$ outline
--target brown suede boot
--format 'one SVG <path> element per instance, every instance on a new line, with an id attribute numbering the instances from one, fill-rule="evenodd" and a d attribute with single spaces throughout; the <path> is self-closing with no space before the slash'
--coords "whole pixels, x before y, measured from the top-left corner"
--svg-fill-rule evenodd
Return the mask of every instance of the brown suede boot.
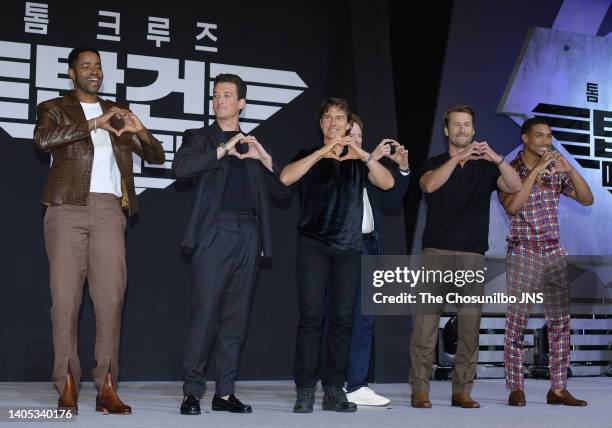
<path id="1" fill-rule="evenodd" d="M 432 404 L 429 398 L 427 393 L 423 391 L 416 391 L 411 394 L 411 406 L 415 408 L 431 408 Z"/>
<path id="2" fill-rule="evenodd" d="M 123 414 L 127 415 L 131 414 L 131 407 L 123 403 L 117 394 L 113 385 L 111 372 L 109 371 L 106 376 L 103 385 L 96 398 L 96 411 L 100 412 L 104 412 L 104 414 Z"/>
<path id="3" fill-rule="evenodd" d="M 469 394 L 465 392 L 461 393 L 452 394 L 451 400 L 451 404 L 453 407 L 472 408 L 480 408 L 480 404 L 472 399 Z"/>
<path id="4" fill-rule="evenodd" d="M 61 395 L 58 400 L 58 410 L 70 410 L 74 415 L 78 414 L 78 394 L 77 387 L 69 367 L 68 366 L 68 371 L 66 374 L 66 381 Z"/>

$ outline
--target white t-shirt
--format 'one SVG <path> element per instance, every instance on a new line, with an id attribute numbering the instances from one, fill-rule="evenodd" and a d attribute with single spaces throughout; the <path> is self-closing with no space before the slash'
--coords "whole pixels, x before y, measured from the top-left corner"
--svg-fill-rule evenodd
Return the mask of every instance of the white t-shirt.
<path id="1" fill-rule="evenodd" d="M 90 186 L 90 192 L 114 194 L 119 197 L 122 197 L 121 184 L 121 175 L 114 155 L 109 132 L 98 127 L 96 131 L 91 130 L 91 136 L 94 147 L 94 156 Z M 104 113 L 99 103 L 81 103 L 84 113 L 87 120 L 98 117 Z"/>
<path id="2" fill-rule="evenodd" d="M 371 233 L 375 227 L 374 222 L 374 218 L 373 213 L 367 192 L 367 190 L 364 186 L 363 199 L 363 206 L 362 229 L 362 234 Z M 408 176 L 410 171 L 406 172 L 400 170 L 401 176 Z"/>
<path id="3" fill-rule="evenodd" d="M 371 233 L 374 229 L 374 219 L 372 210 L 370 202 L 368 196 L 366 187 L 363 190 L 363 206 L 362 229 L 362 234 Z"/>

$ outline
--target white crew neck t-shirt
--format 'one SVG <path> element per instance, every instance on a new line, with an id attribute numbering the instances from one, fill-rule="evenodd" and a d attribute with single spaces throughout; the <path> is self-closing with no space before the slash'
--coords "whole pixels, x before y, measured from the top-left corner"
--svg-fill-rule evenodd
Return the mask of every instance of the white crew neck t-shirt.
<path id="1" fill-rule="evenodd" d="M 94 147 L 94 156 L 90 186 L 89 192 L 113 194 L 119 197 L 122 197 L 121 184 L 121 175 L 114 155 L 109 132 L 98 127 L 96 131 L 91 130 L 91 136 Z M 104 113 L 99 103 L 81 103 L 84 113 L 87 120 L 98 117 Z"/>

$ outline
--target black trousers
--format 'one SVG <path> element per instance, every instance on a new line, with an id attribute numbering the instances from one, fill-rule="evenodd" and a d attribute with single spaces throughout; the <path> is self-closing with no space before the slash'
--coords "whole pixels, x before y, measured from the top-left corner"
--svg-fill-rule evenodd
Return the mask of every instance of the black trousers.
<path id="1" fill-rule="evenodd" d="M 192 313 L 191 322 L 184 359 L 184 382 L 183 391 L 185 395 L 194 395 L 200 398 L 204 395 L 206 382 L 205 373 L 209 357 L 214 345 L 215 350 L 216 376 L 216 395 L 222 396 L 234 393 L 234 382 L 238 374 L 239 359 L 246 333 L 250 308 L 258 270 L 258 261 L 261 250 L 258 225 L 254 216 L 247 214 L 226 213 L 219 215 L 216 236 L 207 248 L 198 247 L 192 258 Z"/>
<path id="2" fill-rule="evenodd" d="M 323 385 L 343 387 L 349 350 L 355 300 L 360 280 L 360 252 L 347 250 L 343 251 L 335 249 L 323 243 L 311 238 L 300 236 L 298 241 L 297 264 L 298 290 L 300 316 L 297 331 L 294 373 L 296 387 L 314 387 L 318 381 L 320 372 Z M 326 350 L 322 368 L 320 367 L 321 337 L 325 317 L 329 323 L 326 340 Z"/>

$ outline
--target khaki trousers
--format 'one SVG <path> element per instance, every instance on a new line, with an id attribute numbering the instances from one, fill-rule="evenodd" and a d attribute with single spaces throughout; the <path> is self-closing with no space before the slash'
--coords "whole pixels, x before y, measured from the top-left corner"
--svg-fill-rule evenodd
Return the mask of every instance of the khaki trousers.
<path id="1" fill-rule="evenodd" d="M 54 352 L 53 381 L 59 393 L 63 392 L 66 374 L 69 368 L 78 386 L 82 375 L 77 348 L 78 321 L 84 283 L 87 278 L 96 321 L 95 359 L 97 364 L 92 373 L 99 390 L 109 369 L 115 383 L 118 375 L 118 358 L 121 318 L 126 282 L 126 263 L 124 239 L 126 220 L 120 206 L 120 199 L 111 194 L 89 193 L 87 206 L 53 204 L 48 207 L 44 219 L 44 236 L 49 265 L 51 298 L 52 302 L 51 313 Z"/>
<path id="2" fill-rule="evenodd" d="M 438 334 L 440 316 L 446 303 L 440 304 L 428 304 L 415 310 L 410 347 L 410 380 L 413 392 L 421 391 L 429 393 L 429 379 L 431 375 Z M 478 360 L 479 342 L 479 333 L 482 304 L 457 304 L 458 335 L 457 350 L 455 356 L 455 366 L 453 370 L 453 378 L 452 393 L 470 392 L 472 388 Z M 430 269 L 473 270 L 484 269 L 484 256 L 476 253 L 427 248 L 422 251 L 423 265 Z M 444 286 L 444 292 L 456 292 L 462 295 L 481 295 L 484 291 L 484 284 L 466 286 L 459 288 L 452 286 Z"/>

